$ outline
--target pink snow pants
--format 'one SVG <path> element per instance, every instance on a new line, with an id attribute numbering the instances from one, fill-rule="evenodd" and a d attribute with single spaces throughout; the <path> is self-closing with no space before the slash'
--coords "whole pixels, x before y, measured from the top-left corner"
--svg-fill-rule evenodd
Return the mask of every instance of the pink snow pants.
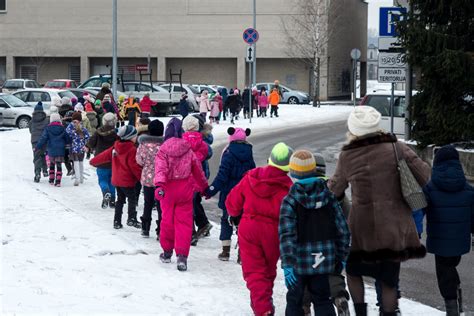
<path id="1" fill-rule="evenodd" d="M 277 264 L 279 257 L 279 247 L 278 222 L 273 222 L 267 218 L 264 222 L 259 220 L 243 217 L 238 229 L 238 241 L 240 250 L 242 265 L 243 276 L 250 291 L 251 307 L 255 315 L 259 316 L 274 309 L 272 297 L 274 281 L 277 274 Z"/>
<path id="2" fill-rule="evenodd" d="M 160 243 L 164 251 L 171 252 L 175 249 L 176 255 L 183 255 L 187 257 L 189 253 L 193 228 L 193 194 L 192 185 L 189 180 L 178 180 L 174 181 L 170 181 L 166 184 L 164 197 L 161 201 L 162 215 L 162 219 L 160 227 Z"/>

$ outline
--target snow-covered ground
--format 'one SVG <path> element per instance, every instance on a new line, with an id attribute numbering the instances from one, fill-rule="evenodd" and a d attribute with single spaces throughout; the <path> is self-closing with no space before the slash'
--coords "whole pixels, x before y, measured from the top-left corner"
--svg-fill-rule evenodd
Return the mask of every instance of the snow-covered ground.
<path id="1" fill-rule="evenodd" d="M 200 241 L 198 246 L 191 249 L 188 272 L 177 272 L 174 257 L 171 264 L 162 264 L 158 258 L 161 248 L 154 238 L 145 239 L 140 237 L 138 229 L 125 226 L 121 231 L 112 228 L 113 209 L 100 209 L 101 194 L 96 181 L 95 170 L 86 163 L 86 171 L 89 175 L 84 184 L 74 188 L 69 177 L 64 177 L 62 188 L 51 187 L 44 177 L 39 184 L 33 182 L 32 154 L 27 130 L 0 131 L 1 152 L 0 157 L 0 216 L 2 237 L 0 295 L 2 314 L 107 314 L 194 315 L 251 315 L 249 304 L 249 295 L 241 275 L 241 267 L 236 263 L 235 249 L 229 262 L 219 262 L 217 256 L 220 246 L 217 223 L 211 232 L 211 236 Z M 346 118 L 351 107 L 325 107 L 318 109 L 302 106 L 282 106 L 280 119 L 255 119 L 251 126 L 255 133 L 269 132 L 273 129 Z M 440 311 L 403 298 L 400 305 L 404 315 L 443 315 Z M 273 295 L 278 316 L 283 314 L 285 303 L 285 288 L 282 274 L 279 270 Z M 229 124 L 223 124 L 215 128 L 216 141 L 225 141 L 225 130 Z M 376 315 L 374 292 L 371 288 L 367 293 L 371 309 L 370 315 Z M 142 200 L 137 211 L 142 212 Z"/>

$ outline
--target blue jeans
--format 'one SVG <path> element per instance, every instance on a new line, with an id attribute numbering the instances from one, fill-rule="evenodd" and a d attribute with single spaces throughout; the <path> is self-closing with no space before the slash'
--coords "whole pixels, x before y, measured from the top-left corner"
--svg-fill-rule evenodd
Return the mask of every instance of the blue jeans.
<path id="1" fill-rule="evenodd" d="M 96 170 L 98 178 L 98 182 L 102 192 L 104 194 L 108 192 L 112 195 L 111 201 L 115 201 L 115 188 L 112 184 L 111 182 L 112 174 L 112 169 L 98 168 Z"/>
<path id="2" fill-rule="evenodd" d="M 229 224 L 228 220 L 228 216 L 229 216 L 225 208 L 222 210 L 221 225 L 221 230 L 219 239 L 222 241 L 225 240 L 231 240 L 231 237 L 233 233 L 233 227 Z"/>

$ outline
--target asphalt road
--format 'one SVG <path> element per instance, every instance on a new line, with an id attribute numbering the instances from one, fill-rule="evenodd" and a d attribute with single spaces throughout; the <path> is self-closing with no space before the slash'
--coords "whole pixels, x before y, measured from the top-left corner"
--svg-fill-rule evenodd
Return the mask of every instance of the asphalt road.
<path id="1" fill-rule="evenodd" d="M 347 130 L 345 121 L 296 128 L 289 130 L 273 131 L 269 134 L 263 134 L 251 135 L 248 140 L 253 144 L 254 156 L 257 166 L 261 166 L 265 164 L 273 145 L 282 140 L 295 149 L 305 148 L 315 152 L 320 152 L 325 156 L 327 164 L 327 175 L 333 174 L 335 167 L 337 154 L 340 150 L 342 144 L 345 140 L 345 135 Z M 429 254 L 422 260 L 413 260 L 403 263 L 400 278 L 400 288 L 403 296 L 440 309 L 444 309 L 444 303 L 437 286 L 433 255 Z M 463 257 L 458 269 L 462 284 L 465 312 L 470 311 L 474 316 L 474 253 L 472 252 Z M 221 212 L 217 207 L 217 197 L 203 203 L 209 218 L 213 221 L 219 223 Z M 225 145 L 220 145 L 213 147 L 214 155 L 210 162 L 211 174 L 211 181 L 217 173 L 220 155 Z M 214 234 L 218 233 L 219 229 L 215 228 Z"/>

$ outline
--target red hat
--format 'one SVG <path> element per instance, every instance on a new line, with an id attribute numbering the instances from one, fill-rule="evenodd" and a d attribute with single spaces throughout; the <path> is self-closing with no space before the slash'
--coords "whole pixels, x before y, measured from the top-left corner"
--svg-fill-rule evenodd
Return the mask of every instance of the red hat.
<path id="1" fill-rule="evenodd" d="M 88 102 L 87 102 L 85 106 L 85 111 L 88 112 L 92 112 L 94 111 L 91 104 Z"/>

